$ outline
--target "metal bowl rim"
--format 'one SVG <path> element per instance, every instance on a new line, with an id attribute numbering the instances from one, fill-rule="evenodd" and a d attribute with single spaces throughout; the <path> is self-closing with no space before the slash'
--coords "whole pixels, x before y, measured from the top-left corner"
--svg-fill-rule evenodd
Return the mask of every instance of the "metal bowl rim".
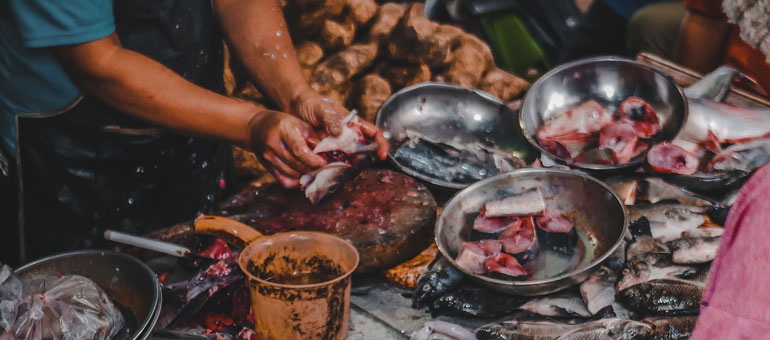
<path id="1" fill-rule="evenodd" d="M 132 335 L 130 339 L 136 340 L 145 339 L 149 337 L 159 317 L 160 313 L 162 297 L 160 293 L 160 283 L 155 273 L 144 263 L 135 257 L 124 253 L 108 250 L 95 250 L 80 250 L 61 253 L 42 258 L 26 264 L 16 269 L 14 273 L 20 272 L 41 264 L 70 256 L 85 255 L 113 256 L 123 258 L 138 264 L 140 268 L 146 272 L 154 283 L 153 292 L 153 299 L 148 314 Z M 149 332 L 145 332 L 149 329 Z"/>
<path id="2" fill-rule="evenodd" d="M 567 161 L 547 151 L 527 132 L 525 123 L 522 114 L 526 107 L 527 101 L 533 91 L 545 81 L 554 75 L 568 68 L 590 63 L 601 62 L 615 62 L 631 64 L 654 72 L 661 76 L 673 85 L 683 102 L 682 123 L 672 139 L 676 138 L 684 126 L 689 114 L 689 108 L 688 101 L 683 89 L 669 76 L 662 72 L 650 66 L 631 59 L 621 57 L 609 56 L 602 56 L 582 59 L 563 64 L 549 71 L 532 84 L 522 100 L 519 112 L 519 127 L 523 135 L 530 144 L 540 151 L 558 162 L 583 169 L 594 170 L 613 170 L 622 169 L 639 165 L 645 160 L 648 149 L 641 154 L 646 156 L 624 163 L 614 165 L 583 163 Z"/>
<path id="3" fill-rule="evenodd" d="M 533 173 L 555 173 L 563 175 L 580 177 L 598 184 L 610 193 L 620 207 L 623 214 L 623 226 L 619 237 L 609 249 L 603 254 L 584 267 L 576 269 L 561 275 L 550 278 L 538 280 L 529 280 L 523 281 L 494 279 L 486 276 L 472 273 L 457 265 L 454 258 L 449 255 L 445 245 L 440 241 L 439 232 L 439 226 L 446 211 L 444 208 L 437 219 L 434 231 L 434 240 L 440 252 L 447 260 L 453 266 L 467 275 L 478 280 L 499 285 L 513 287 L 522 287 L 553 283 L 566 279 L 577 276 L 593 269 L 613 254 L 623 241 L 628 228 L 628 214 L 625 206 L 617 194 L 608 185 L 597 179 L 589 175 L 571 170 L 536 168 L 527 168 L 523 169 L 518 169 L 508 172 L 490 177 L 472 184 L 466 188 L 454 194 L 447 202 L 444 206 L 445 207 L 452 203 L 462 194 L 467 191 L 473 190 L 497 179 L 506 176 L 516 176 L 520 174 Z"/>
<path id="4" fill-rule="evenodd" d="M 377 112 L 375 120 L 375 125 L 382 130 L 381 121 L 382 113 L 383 109 L 394 101 L 400 96 L 424 88 L 439 88 L 445 90 L 456 90 L 473 93 L 484 99 L 496 104 L 505 106 L 504 102 L 492 95 L 484 91 L 478 89 L 466 87 L 458 85 L 434 82 L 423 82 L 401 89 L 389 97 L 380 107 Z M 424 175 L 414 170 L 399 163 L 393 156 L 393 150 L 388 150 L 388 160 L 399 170 L 410 176 L 437 186 L 448 189 L 457 190 L 464 188 L 471 184 L 465 184 L 448 182 Z"/>

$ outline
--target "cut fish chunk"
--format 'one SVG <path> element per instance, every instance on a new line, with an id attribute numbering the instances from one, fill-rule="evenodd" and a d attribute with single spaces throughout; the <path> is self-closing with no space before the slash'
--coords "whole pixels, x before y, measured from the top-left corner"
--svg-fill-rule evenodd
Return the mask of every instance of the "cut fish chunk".
<path id="1" fill-rule="evenodd" d="M 490 272 L 501 274 L 507 277 L 514 278 L 521 278 L 526 276 L 527 272 L 517 260 L 513 256 L 503 253 L 499 253 L 497 256 L 488 258 L 485 263 L 487 268 Z"/>
<path id="2" fill-rule="evenodd" d="M 499 200 L 488 202 L 483 206 L 483 215 L 487 217 L 495 217 L 521 215 L 532 215 L 542 213 L 545 209 L 545 203 L 542 194 L 538 188 L 533 188 L 512 196 Z"/>
<path id="3" fill-rule="evenodd" d="M 470 242 L 466 242 L 456 258 L 457 265 L 475 274 L 483 274 L 487 272 L 486 264 L 486 260 L 499 254 L 502 248 L 501 243 L 497 240 L 479 240 L 481 241 Z"/>
<path id="4" fill-rule="evenodd" d="M 513 255 L 522 263 L 526 263 L 534 259 L 537 253 L 539 246 L 534 224 L 532 216 L 521 219 L 522 220 L 519 226 L 515 228 L 509 228 L 500 235 L 499 240 L 501 242 L 503 251 Z"/>
<path id="5" fill-rule="evenodd" d="M 479 215 L 474 221 L 473 229 L 480 232 L 487 233 L 496 233 L 511 228 L 516 228 L 521 225 L 522 221 L 519 217 L 515 216 L 497 217 L 487 217 Z"/>

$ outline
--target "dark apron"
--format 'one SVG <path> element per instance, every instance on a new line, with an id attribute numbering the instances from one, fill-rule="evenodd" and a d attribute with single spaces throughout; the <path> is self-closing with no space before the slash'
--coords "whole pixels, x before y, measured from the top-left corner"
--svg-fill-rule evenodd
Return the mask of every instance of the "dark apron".
<path id="1" fill-rule="evenodd" d="M 193 218 L 197 212 L 207 210 L 225 189 L 232 160 L 229 150 L 223 143 L 167 133 L 115 110 L 93 97 L 84 96 L 64 110 L 50 114 L 17 116 L 17 154 L 21 207 L 22 261 L 28 261 L 49 254 L 66 250 L 107 246 L 102 236 L 104 229 L 118 229 L 137 234 L 141 234 Z M 218 93 L 223 93 L 221 35 L 209 0 L 114 0 L 117 33 L 123 46 L 162 63 L 195 84 Z"/>

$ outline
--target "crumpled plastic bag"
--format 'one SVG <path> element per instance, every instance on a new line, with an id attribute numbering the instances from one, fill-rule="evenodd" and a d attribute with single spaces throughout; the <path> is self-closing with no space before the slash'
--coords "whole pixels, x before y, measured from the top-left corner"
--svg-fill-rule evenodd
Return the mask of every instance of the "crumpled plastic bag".
<path id="1" fill-rule="evenodd" d="M 122 329 L 125 323 L 123 316 L 102 289 L 91 280 L 77 275 L 60 275 L 37 279 L 23 286 L 22 297 L 15 304 L 15 319 L 1 336 L 0 340 L 12 339 L 17 340 L 80 340 L 84 339 L 101 340 L 110 339 Z"/>
<path id="2" fill-rule="evenodd" d="M 16 319 L 16 305 L 21 298 L 23 290 L 21 281 L 13 274 L 13 270 L 8 265 L 3 265 L 0 269 L 0 335 L 5 330 L 9 329 Z"/>

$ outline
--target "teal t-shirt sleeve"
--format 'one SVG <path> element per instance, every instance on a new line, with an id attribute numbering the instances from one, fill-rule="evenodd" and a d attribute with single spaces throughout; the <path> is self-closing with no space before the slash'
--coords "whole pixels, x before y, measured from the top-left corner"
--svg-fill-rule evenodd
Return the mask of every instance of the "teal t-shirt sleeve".
<path id="1" fill-rule="evenodd" d="M 8 0 L 17 23 L 24 46 L 28 48 L 46 47 L 84 43 L 106 37 L 115 31 L 114 18 L 112 8 L 112 0 Z"/>

